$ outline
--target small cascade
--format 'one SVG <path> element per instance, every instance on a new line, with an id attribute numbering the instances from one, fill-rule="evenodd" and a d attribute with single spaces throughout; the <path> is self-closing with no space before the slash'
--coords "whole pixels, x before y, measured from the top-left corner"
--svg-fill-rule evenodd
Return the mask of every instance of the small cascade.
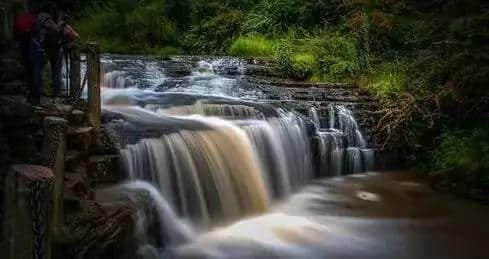
<path id="1" fill-rule="evenodd" d="M 265 119 L 265 115 L 261 112 L 253 107 L 237 104 L 223 104 L 203 103 L 199 101 L 192 105 L 188 105 L 174 106 L 167 108 L 159 109 L 156 107 L 152 107 L 156 112 L 163 115 L 172 116 L 185 116 L 192 115 L 213 116 L 228 120 L 262 119 Z"/>
<path id="2" fill-rule="evenodd" d="M 348 146 L 366 148 L 366 143 L 359 129 L 357 122 L 354 117 L 351 111 L 344 106 L 335 106 L 335 109 L 337 112 L 338 129 L 343 131 L 348 142 Z"/>
<path id="3" fill-rule="evenodd" d="M 220 75 L 226 74 L 229 75 L 243 75 L 246 71 L 245 65 L 242 60 L 235 58 L 218 58 L 220 59 L 203 60 L 198 62 L 198 72 L 207 72 L 214 73 Z"/>
<path id="4" fill-rule="evenodd" d="M 312 107 L 311 107 L 309 111 L 309 116 L 313 121 L 317 128 L 321 128 L 321 125 L 319 116 L 317 111 L 316 108 Z"/>
<path id="5" fill-rule="evenodd" d="M 319 155 L 320 159 L 319 164 L 318 175 L 323 176 L 337 176 L 345 174 L 349 174 L 358 173 L 366 171 L 374 170 L 374 151 L 366 148 L 366 142 L 352 113 L 346 106 L 329 104 L 328 109 L 328 113 L 329 129 L 323 129 L 319 128 L 317 135 L 319 139 Z M 310 117 L 315 121 L 315 114 L 318 114 L 313 107 L 310 111 Z"/>
<path id="6" fill-rule="evenodd" d="M 122 89 L 127 88 L 134 86 L 134 82 L 131 81 L 133 80 L 128 79 L 124 72 L 122 71 L 113 71 L 106 73 L 102 78 L 102 80 L 101 85 L 108 88 L 118 89 Z"/>
<path id="7" fill-rule="evenodd" d="M 348 174 L 354 174 L 363 172 L 362 158 L 360 149 L 357 147 L 350 147 L 346 149 L 345 169 L 345 173 Z"/>
<path id="8" fill-rule="evenodd" d="M 343 171 L 343 165 L 345 149 L 344 134 L 338 131 L 332 130 L 328 131 L 318 132 L 319 138 L 319 155 L 320 159 L 319 164 L 320 169 L 319 176 L 337 176 L 342 175 Z"/>
<path id="9" fill-rule="evenodd" d="M 159 258 L 161 255 L 161 247 L 177 246 L 191 241 L 196 235 L 189 225 L 178 217 L 166 200 L 156 188 L 147 182 L 136 180 L 108 189 L 108 191 L 131 200 L 134 205 L 137 206 L 137 219 L 134 232 L 135 236 L 135 240 L 138 244 L 138 249 L 136 252 L 138 258 Z"/>
<path id="10" fill-rule="evenodd" d="M 334 129 L 335 127 L 335 108 L 333 104 L 330 104 L 328 107 L 329 126 L 330 129 Z"/>
<path id="11" fill-rule="evenodd" d="M 293 113 L 288 113 L 282 112 L 280 117 L 271 119 L 267 121 L 244 121 L 240 122 L 242 128 L 245 129 L 260 159 L 262 165 L 264 165 L 268 181 L 275 197 L 279 198 L 285 196 L 305 185 L 313 177 L 312 168 L 312 156 L 310 148 L 310 143 L 304 120 Z"/>
<path id="12" fill-rule="evenodd" d="M 102 57 L 101 62 L 101 86 L 103 87 L 115 89 L 125 89 L 135 87 L 143 89 L 150 89 L 155 88 L 165 82 L 166 78 L 162 62 L 152 61 L 144 61 L 137 59 L 108 59 L 108 57 Z"/>
<path id="13" fill-rule="evenodd" d="M 361 152 L 363 164 L 363 170 L 369 172 L 367 171 L 371 171 L 375 170 L 375 150 L 371 149 L 361 149 Z"/>

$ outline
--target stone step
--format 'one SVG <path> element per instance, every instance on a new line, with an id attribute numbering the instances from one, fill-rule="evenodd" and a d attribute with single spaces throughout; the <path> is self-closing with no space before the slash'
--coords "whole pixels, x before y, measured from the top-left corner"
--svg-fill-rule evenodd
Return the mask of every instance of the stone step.
<path id="1" fill-rule="evenodd" d="M 242 79 L 251 84 L 255 84 L 265 86 L 272 86 L 284 88 L 317 88 L 321 89 L 336 88 L 358 89 L 359 87 L 351 84 L 339 83 L 324 83 L 312 82 L 296 81 L 285 79 L 277 78 L 247 76 Z"/>
<path id="2" fill-rule="evenodd" d="M 116 183 L 121 180 L 121 176 L 119 170 L 119 161 L 120 155 L 97 155 L 89 157 L 88 175 L 91 181 L 95 181 L 96 184 L 112 183 Z"/>
<path id="3" fill-rule="evenodd" d="M 75 111 L 74 109 L 68 117 L 68 121 L 69 120 L 71 126 L 76 127 L 83 127 L 87 125 L 87 117 L 85 112 L 76 109 Z"/>
<path id="4" fill-rule="evenodd" d="M 91 127 L 69 127 L 67 131 L 67 148 L 80 151 L 85 154 L 89 153 L 91 148 L 94 143 L 95 135 L 94 129 Z"/>
<path id="5" fill-rule="evenodd" d="M 280 75 L 277 68 L 269 65 L 263 65 L 248 64 L 246 67 L 245 74 L 249 76 L 254 76 L 273 77 L 279 77 Z"/>
<path id="6" fill-rule="evenodd" d="M 82 196 L 88 194 L 88 192 L 89 186 L 86 178 L 87 177 L 80 173 L 66 173 L 65 176 L 65 196 L 68 197 L 73 196 L 77 197 Z"/>
<path id="7" fill-rule="evenodd" d="M 82 161 L 84 158 L 83 153 L 77 150 L 68 150 L 65 155 L 65 171 L 72 171 L 76 170 L 76 168 L 80 166 L 80 164 L 84 161 Z"/>

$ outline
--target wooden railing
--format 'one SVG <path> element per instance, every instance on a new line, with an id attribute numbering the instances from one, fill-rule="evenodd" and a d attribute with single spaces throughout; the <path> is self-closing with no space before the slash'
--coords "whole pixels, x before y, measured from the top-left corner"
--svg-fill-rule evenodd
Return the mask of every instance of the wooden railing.
<path id="1" fill-rule="evenodd" d="M 69 63 L 69 92 L 70 98 L 76 100 L 80 99 L 83 90 L 86 85 L 87 88 L 88 115 L 87 113 L 89 124 L 96 129 L 100 128 L 101 103 L 100 88 L 100 74 L 101 70 L 100 63 L 100 48 L 98 44 L 94 42 L 86 42 L 88 43 L 71 45 L 69 50 L 70 54 L 69 55 L 70 59 Z M 86 56 L 86 73 L 81 76 L 81 57 Z"/>

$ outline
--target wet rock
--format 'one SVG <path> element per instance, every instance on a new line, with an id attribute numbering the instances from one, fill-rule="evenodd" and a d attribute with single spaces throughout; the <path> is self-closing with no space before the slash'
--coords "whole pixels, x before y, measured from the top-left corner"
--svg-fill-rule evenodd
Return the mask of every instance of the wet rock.
<path id="1" fill-rule="evenodd" d="M 67 145 L 68 149 L 72 149 L 81 151 L 86 154 L 88 154 L 95 137 L 95 133 L 92 127 L 70 127 L 67 132 Z"/>
<path id="2" fill-rule="evenodd" d="M 64 199 L 66 204 L 66 201 L 82 199 L 88 195 L 89 191 L 88 180 L 87 182 L 86 176 L 81 173 L 66 173 L 65 176 L 65 182 Z"/>
<path id="3" fill-rule="evenodd" d="M 74 171 L 81 163 L 84 158 L 83 153 L 77 150 L 68 150 L 65 155 L 65 167 L 66 171 Z"/>
<path id="4" fill-rule="evenodd" d="M 135 240 L 133 240 L 134 223 L 136 218 L 136 210 L 132 207 L 130 203 L 124 201 L 101 204 L 94 201 L 80 201 L 79 208 L 75 211 L 68 212 L 66 219 L 67 224 L 63 239 L 59 240 L 58 245 L 57 258 L 77 258 L 81 259 L 114 258 L 135 258 Z"/>
<path id="5" fill-rule="evenodd" d="M 70 115 L 69 118 L 70 125 L 74 126 L 75 127 L 82 127 L 86 126 L 87 119 L 86 114 L 85 112 L 77 109 L 75 110 L 73 110 Z"/>
<path id="6" fill-rule="evenodd" d="M 119 154 L 120 144 L 119 146 L 120 140 L 119 142 L 118 137 L 115 132 L 106 128 L 105 128 L 101 130 L 101 132 L 97 135 L 96 142 L 96 146 L 95 153 L 98 154 Z"/>
<path id="7" fill-rule="evenodd" d="M 190 64 L 182 62 L 172 62 L 167 64 L 165 68 L 165 72 L 167 76 L 174 77 L 182 77 L 191 75 L 192 71 L 192 67 Z"/>
<path id="8" fill-rule="evenodd" d="M 115 183 L 121 180 L 121 177 L 119 173 L 119 155 L 99 155 L 95 156 L 90 156 L 89 161 L 88 173 L 91 180 L 98 184 L 111 183 Z"/>

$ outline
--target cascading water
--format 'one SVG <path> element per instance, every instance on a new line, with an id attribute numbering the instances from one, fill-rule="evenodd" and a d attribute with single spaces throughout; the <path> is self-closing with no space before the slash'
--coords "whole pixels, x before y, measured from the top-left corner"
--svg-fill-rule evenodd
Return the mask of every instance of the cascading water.
<path id="1" fill-rule="evenodd" d="M 316 122 L 318 142 L 319 156 L 320 161 L 318 171 L 319 176 L 337 176 L 347 174 L 358 173 L 373 170 L 374 158 L 374 150 L 366 148 L 366 143 L 352 112 L 343 105 L 338 105 L 330 104 L 328 108 L 328 119 L 329 129 L 321 128 L 318 114 L 315 108 L 311 106 L 309 114 L 312 120 Z"/>
<path id="2" fill-rule="evenodd" d="M 144 217 L 138 232 L 148 231 L 148 226 L 161 225 L 160 241 L 140 235 L 139 240 L 143 258 L 162 258 L 164 254 L 182 242 L 187 242 L 196 235 L 187 230 L 187 224 L 175 219 L 178 215 L 194 229 L 205 232 L 214 227 L 235 221 L 242 217 L 262 214 L 269 210 L 274 201 L 284 200 L 312 180 L 315 174 L 313 170 L 312 135 L 316 135 L 319 140 L 320 176 L 339 175 L 346 173 L 356 173 L 372 167 L 371 160 L 374 154 L 368 149 L 350 110 L 342 106 L 332 106 L 329 111 L 329 129 L 321 129 L 320 117 L 315 109 L 311 109 L 312 122 L 300 114 L 273 107 L 264 100 L 260 100 L 263 94 L 259 91 L 240 86 L 240 77 L 244 70 L 242 62 L 235 60 L 206 60 L 195 63 L 190 75 L 173 78 L 166 76 L 164 60 L 160 62 L 135 58 L 104 57 L 104 76 L 102 93 L 103 109 L 108 120 L 105 124 L 116 132 L 124 147 L 121 151 L 122 167 L 130 181 L 123 189 L 148 193 L 158 212 L 166 215 L 155 217 L 157 223 L 151 222 L 151 217 Z M 314 124 L 318 131 L 313 132 Z"/>

